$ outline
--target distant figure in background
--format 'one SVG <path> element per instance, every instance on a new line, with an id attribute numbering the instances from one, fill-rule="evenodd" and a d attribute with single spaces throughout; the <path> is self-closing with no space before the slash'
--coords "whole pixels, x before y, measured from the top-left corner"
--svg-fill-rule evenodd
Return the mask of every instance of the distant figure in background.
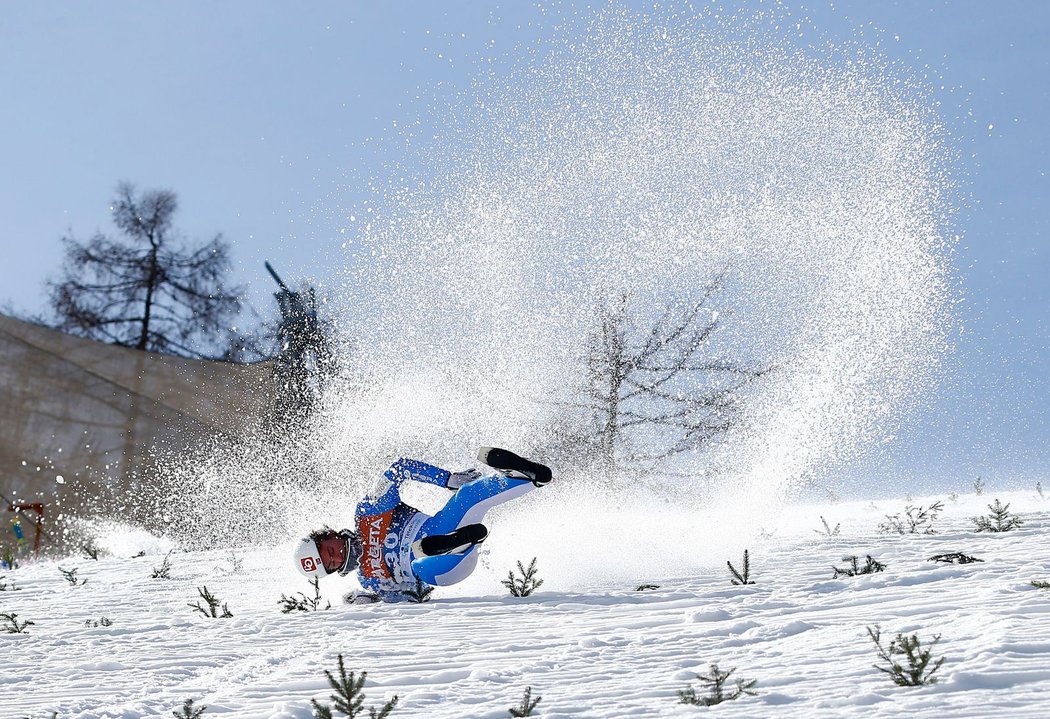
<path id="1" fill-rule="evenodd" d="M 488 509 L 550 483 L 552 476 L 549 467 L 521 457 L 506 449 L 482 447 L 477 459 L 498 472 L 485 475 L 474 469 L 455 473 L 417 460 L 400 458 L 383 474 L 388 484 L 379 497 L 365 497 L 356 508 L 356 531 L 325 529 L 314 531 L 297 545 L 295 555 L 297 567 L 306 576 L 323 577 L 336 572 L 345 576 L 357 569 L 360 584 L 367 592 L 347 595 L 347 603 L 396 602 L 405 600 L 407 591 L 417 591 L 417 582 L 432 586 L 447 586 L 461 581 L 471 574 L 477 564 L 478 546 L 486 539 L 488 532 L 481 520 Z M 406 478 L 456 491 L 443 508 L 432 517 L 402 502 L 398 487 Z"/>

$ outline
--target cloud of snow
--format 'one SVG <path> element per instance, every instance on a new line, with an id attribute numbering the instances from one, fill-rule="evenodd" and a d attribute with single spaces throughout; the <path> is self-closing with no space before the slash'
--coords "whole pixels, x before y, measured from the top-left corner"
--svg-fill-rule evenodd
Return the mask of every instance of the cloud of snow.
<path id="1" fill-rule="evenodd" d="M 589 486 L 585 472 L 498 512 L 513 547 L 535 546 L 566 572 L 644 575 L 644 566 L 681 566 L 727 538 L 755 536 L 783 497 L 883 440 L 935 379 L 950 329 L 948 151 L 924 86 L 861 46 L 810 45 L 800 50 L 778 10 L 727 13 L 714 9 L 649 16 L 612 7 L 580 25 L 567 21 L 552 44 L 534 47 L 511 73 L 494 75 L 481 63 L 476 87 L 443 120 L 442 133 L 418 158 L 418 169 L 391 167 L 402 186 L 383 183 L 372 206 L 356 209 L 358 234 L 347 246 L 343 331 L 353 344 L 343 356 L 344 379 L 315 423 L 310 453 L 321 482 L 252 487 L 257 455 L 234 477 L 227 461 L 205 469 L 210 486 L 240 486 L 240 503 L 223 494 L 201 512 L 220 519 L 245 512 L 245 497 L 277 537 L 298 533 L 322 522 L 349 524 L 355 502 L 388 464 L 402 454 L 450 467 L 468 465 L 477 446 L 496 445 L 543 454 L 543 443 L 582 381 L 584 344 L 600 300 L 627 292 L 641 321 L 657 317 L 670 298 L 694 298 L 714 277 L 725 274 L 727 286 L 713 298 L 723 326 L 712 346 L 712 355 L 775 369 L 749 389 L 742 419 L 718 442 L 676 463 L 683 476 L 656 493 L 641 488 L 627 496 Z"/>
<path id="2" fill-rule="evenodd" d="M 943 136 L 920 84 L 861 47 L 799 47 L 785 36 L 777 11 L 725 14 L 718 10 L 652 17 L 614 8 L 600 13 L 578 32 L 569 29 L 507 76 L 483 78 L 469 99 L 449 114 L 444 135 L 423 153 L 423 169 L 384 193 L 348 256 L 349 373 L 367 390 L 343 395 L 328 418 L 341 438 L 365 445 L 396 436 L 402 448 L 439 459 L 464 456 L 481 443 L 533 448 L 529 439 L 544 435 L 582 380 L 583 345 L 601 299 L 628 292 L 641 318 L 657 317 L 669 297 L 692 297 L 723 272 L 728 286 L 713 299 L 723 322 L 712 353 L 776 370 L 750 391 L 745 416 L 725 439 L 676 467 L 698 477 L 718 476 L 726 488 L 756 496 L 782 495 L 883 440 L 908 407 L 935 378 L 947 341 L 951 287 L 946 265 L 949 192 Z"/>

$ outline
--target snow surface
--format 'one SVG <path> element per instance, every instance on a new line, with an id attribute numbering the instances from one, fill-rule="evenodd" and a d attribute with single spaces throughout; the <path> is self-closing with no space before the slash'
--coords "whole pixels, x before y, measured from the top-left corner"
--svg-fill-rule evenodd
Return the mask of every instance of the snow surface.
<path id="1" fill-rule="evenodd" d="M 542 698 L 533 717 L 898 717 L 1047 717 L 1050 708 L 1050 590 L 1035 589 L 1031 580 L 1050 580 L 1050 503 L 1033 492 L 991 492 L 948 500 L 932 535 L 884 535 L 876 527 L 886 514 L 902 511 L 907 499 L 785 507 L 776 522 L 747 540 L 755 586 L 731 586 L 725 559 L 740 567 L 739 536 L 726 543 L 720 559 L 679 563 L 677 573 L 655 560 L 653 572 L 611 582 L 547 572 L 548 581 L 530 598 L 510 598 L 499 583 L 511 567 L 490 555 L 467 584 L 438 590 L 429 604 L 346 606 L 340 595 L 356 585 L 350 578 L 322 582 L 327 611 L 285 615 L 277 604 L 281 594 L 312 590 L 290 567 L 288 545 L 239 549 L 243 566 L 234 573 L 228 551 L 173 552 L 172 580 L 150 579 L 169 546 L 139 531 L 110 529 L 99 541 L 113 553 L 94 561 L 80 557 L 32 562 L 3 573 L 18 589 L 0 592 L 0 610 L 36 622 L 23 634 L 0 633 L 0 717 L 93 718 L 169 717 L 189 697 L 208 707 L 203 716 L 286 719 L 311 717 L 310 700 L 329 698 L 324 670 L 334 670 L 341 652 L 349 669 L 368 671 L 366 707 L 397 693 L 401 702 L 391 717 L 496 719 L 518 704 L 526 685 Z M 937 685 L 900 689 L 872 666 L 878 659 L 864 627 L 879 624 L 886 639 L 899 631 L 917 633 L 924 643 L 941 634 L 934 656 L 946 656 Z M 757 694 L 711 708 L 680 705 L 676 695 L 712 662 L 737 669 L 736 678 L 757 679 Z M 973 533 L 969 517 L 982 513 L 998 497 L 1026 520 L 1022 529 L 997 535 Z M 832 566 L 849 554 L 871 555 L 888 565 L 885 573 L 832 580 Z M 203 584 L 230 606 L 232 619 L 207 619 L 190 607 Z M 533 548 L 495 522 L 489 544 L 516 555 L 530 559 Z M 956 565 L 927 562 L 930 555 L 955 551 L 978 556 L 984 563 Z M 819 536 L 820 516 L 842 527 L 839 536 Z M 88 583 L 73 587 L 57 567 L 75 568 Z M 539 555 L 540 577 L 550 565 L 555 555 Z M 113 622 L 109 627 L 84 626 L 105 616 Z M 634 591 L 642 583 L 659 584 L 655 591 Z M 645 546 L 624 547 L 608 551 L 645 552 Z"/>

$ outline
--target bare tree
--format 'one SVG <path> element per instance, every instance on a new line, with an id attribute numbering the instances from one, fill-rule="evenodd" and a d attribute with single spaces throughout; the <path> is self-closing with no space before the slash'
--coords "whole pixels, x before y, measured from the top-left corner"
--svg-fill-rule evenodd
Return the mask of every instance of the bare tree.
<path id="1" fill-rule="evenodd" d="M 219 235 L 196 247 L 183 247 L 171 225 L 177 206 L 176 193 L 166 190 L 149 190 L 137 195 L 133 184 L 121 183 L 111 208 L 114 223 L 125 237 L 116 241 L 99 232 L 85 244 L 65 236 L 65 260 L 61 278 L 48 282 L 51 305 L 57 317 L 56 327 L 73 334 L 142 350 L 193 357 L 219 353 L 231 341 L 231 325 L 241 309 L 242 288 L 227 286 L 224 281 L 230 266 L 228 246 Z"/>
<path id="2" fill-rule="evenodd" d="M 616 300 L 599 304 L 597 328 L 588 340 L 586 360 L 587 375 L 581 401 L 574 404 L 589 413 L 594 435 L 590 446 L 584 448 L 600 470 L 616 475 L 628 471 L 651 473 L 675 455 L 697 450 L 728 429 L 734 420 L 744 387 L 770 370 L 747 367 L 729 360 L 710 358 L 710 339 L 719 326 L 718 316 L 707 306 L 712 295 L 724 286 L 720 277 L 705 287 L 698 302 L 671 301 L 657 321 L 640 331 L 629 309 L 629 295 L 621 294 Z"/>

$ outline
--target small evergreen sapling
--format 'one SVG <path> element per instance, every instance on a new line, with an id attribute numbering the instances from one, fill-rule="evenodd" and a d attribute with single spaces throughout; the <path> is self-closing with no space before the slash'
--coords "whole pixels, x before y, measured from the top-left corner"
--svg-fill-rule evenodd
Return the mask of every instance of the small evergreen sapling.
<path id="1" fill-rule="evenodd" d="M 840 534 L 840 523 L 836 523 L 835 527 L 831 528 L 826 520 L 823 516 L 819 516 L 823 525 L 823 530 L 812 530 L 817 534 L 828 537 L 837 536 Z"/>
<path id="2" fill-rule="evenodd" d="M 169 559 L 172 550 L 168 550 L 170 551 L 166 554 L 160 567 L 153 567 L 150 578 L 157 579 L 171 579 L 170 573 L 172 566 Z"/>
<path id="3" fill-rule="evenodd" d="M 282 592 L 281 598 L 278 603 L 282 606 L 282 613 L 290 613 L 296 611 L 308 612 L 309 611 L 317 611 L 321 600 L 319 588 L 319 579 L 316 577 L 309 582 L 314 589 L 314 596 L 311 598 L 301 592 L 297 593 L 302 598 L 298 599 L 293 596 L 286 597 Z M 331 608 L 330 601 L 325 608 L 326 610 Z"/>
<path id="4" fill-rule="evenodd" d="M 959 552 L 948 553 L 935 555 L 929 558 L 928 561 L 945 563 L 964 564 L 979 562 L 983 562 L 985 560 Z"/>
<path id="5" fill-rule="evenodd" d="M 684 690 L 678 690 L 680 703 L 693 705 L 712 706 L 728 700 L 734 700 L 744 695 L 757 696 L 756 692 L 752 691 L 758 680 L 736 680 L 736 688 L 731 692 L 727 694 L 724 685 L 736 668 L 723 672 L 719 670 L 717 663 L 710 663 L 708 674 L 697 674 L 697 678 L 701 682 L 702 688 L 708 691 L 708 696 L 698 696 L 695 689 L 690 685 Z"/>
<path id="6" fill-rule="evenodd" d="M 0 612 L 0 619 L 3 623 L 0 627 L 5 633 L 14 633 L 29 634 L 25 630 L 27 626 L 31 626 L 36 623 L 30 620 L 26 620 L 20 623 L 17 619 L 18 615 L 14 613 Z"/>
<path id="7" fill-rule="evenodd" d="M 743 555 L 743 573 L 738 572 L 731 562 L 727 560 L 727 565 L 733 576 L 730 582 L 734 585 L 752 585 L 756 583 L 749 579 L 750 566 L 749 561 L 749 553 L 746 548 Z"/>
<path id="8" fill-rule="evenodd" d="M 899 632 L 886 648 L 882 647 L 880 627 L 876 626 L 874 630 L 870 627 L 867 628 L 868 634 L 876 646 L 879 657 L 888 664 L 888 667 L 873 665 L 876 669 L 887 674 L 898 686 L 918 686 L 937 683 L 938 679 L 933 675 L 945 661 L 944 657 L 939 658 L 929 669 L 932 649 L 940 641 L 940 634 L 936 635 L 928 648 L 923 649 L 917 635 L 913 634 L 909 637 Z M 908 662 L 906 668 L 898 659 L 902 657 Z"/>
<path id="9" fill-rule="evenodd" d="M 916 507 L 910 504 L 906 505 L 903 518 L 899 513 L 892 515 L 886 515 L 886 520 L 878 525 L 880 533 L 912 534 L 934 534 L 935 532 L 932 527 L 934 521 L 943 509 L 943 503 L 939 501 L 926 507 L 920 506 Z"/>
<path id="10" fill-rule="evenodd" d="M 414 589 L 405 590 L 403 594 L 415 603 L 424 603 L 430 600 L 435 587 L 426 584 L 417 578 Z"/>
<path id="11" fill-rule="evenodd" d="M 58 568 L 64 577 L 71 586 L 83 585 L 87 583 L 88 579 L 85 578 L 80 580 L 77 579 L 78 568 L 74 568 L 68 571 L 60 566 Z"/>
<path id="12" fill-rule="evenodd" d="M 538 572 L 536 565 L 536 557 L 534 557 L 526 569 L 520 560 L 516 563 L 521 576 L 517 578 L 513 570 L 509 571 L 507 579 L 502 581 L 503 586 L 508 588 L 512 596 L 517 597 L 529 597 L 537 588 L 543 584 L 543 580 L 535 578 Z"/>
<path id="13" fill-rule="evenodd" d="M 982 495 L 984 490 L 984 483 L 981 477 L 977 477 L 973 484 L 974 493 L 977 495 Z"/>
<path id="14" fill-rule="evenodd" d="M 834 574 L 833 579 L 837 578 L 841 575 L 851 577 L 885 571 L 886 565 L 873 559 L 870 555 L 866 555 L 866 563 L 864 567 L 859 567 L 858 563 L 858 559 L 856 555 L 851 555 L 843 558 L 842 561 L 851 563 L 851 566 L 844 568 L 833 567 Z"/>
<path id="15" fill-rule="evenodd" d="M 185 700 L 181 710 L 172 712 L 174 719 L 199 719 L 207 708 L 207 706 L 194 707 L 194 700 L 191 698 Z"/>
<path id="16" fill-rule="evenodd" d="M 352 671 L 347 675 L 342 654 L 338 654 L 338 680 L 326 669 L 325 674 L 334 693 L 330 697 L 334 703 L 334 708 L 344 714 L 350 719 L 355 719 L 362 710 L 364 695 L 362 689 L 368 673 L 362 671 L 359 677 Z M 369 719 L 385 719 L 396 706 L 398 702 L 398 695 L 391 697 L 378 712 L 375 708 L 369 707 Z M 315 719 L 333 719 L 333 708 L 322 704 L 315 700 L 311 700 L 314 711 Z"/>
<path id="17" fill-rule="evenodd" d="M 233 615 L 229 610 L 227 605 L 210 593 L 206 586 L 197 588 L 201 598 L 206 602 L 208 608 L 206 609 L 198 602 L 186 605 L 199 610 L 205 617 L 212 618 L 231 618 Z M 220 615 L 217 610 L 221 603 L 222 610 Z"/>
<path id="18" fill-rule="evenodd" d="M 1023 525 L 1023 521 L 1016 517 L 1011 517 L 1009 511 L 1009 504 L 1003 506 L 997 498 L 993 504 L 988 504 L 990 515 L 970 518 L 975 526 L 975 532 L 1003 532 L 1013 530 Z"/>
<path id="19" fill-rule="evenodd" d="M 540 701 L 542 697 L 531 698 L 531 686 L 528 686 L 524 691 L 521 703 L 519 707 L 509 709 L 510 717 L 528 717 L 532 715 L 532 711 Z"/>
<path id="20" fill-rule="evenodd" d="M 227 559 L 230 563 L 230 568 L 218 567 L 217 568 L 231 575 L 243 573 L 243 568 L 244 560 L 236 555 L 234 551 L 230 550 L 227 555 Z"/>

